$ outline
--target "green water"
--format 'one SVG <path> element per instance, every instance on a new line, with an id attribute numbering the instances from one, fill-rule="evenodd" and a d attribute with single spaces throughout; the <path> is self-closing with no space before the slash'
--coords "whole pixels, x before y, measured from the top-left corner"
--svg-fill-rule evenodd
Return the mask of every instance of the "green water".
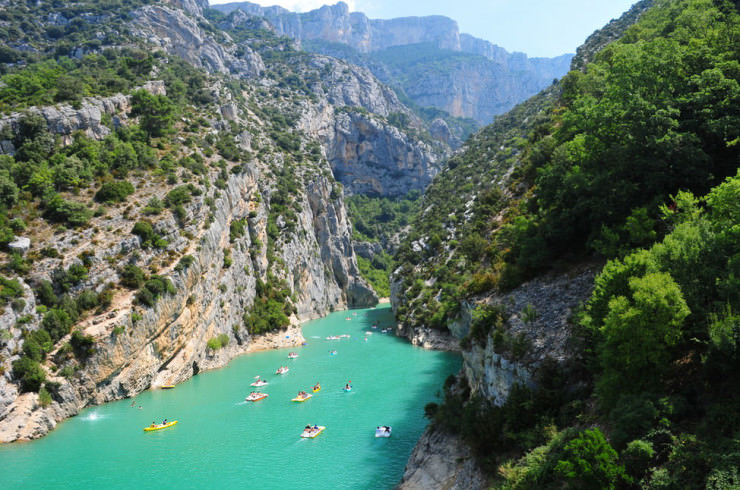
<path id="1" fill-rule="evenodd" d="M 368 489 L 392 488 L 400 479 L 409 455 L 428 421 L 423 416 L 424 405 L 437 399 L 445 378 L 460 368 L 459 356 L 415 348 L 403 340 L 381 333 L 379 328 L 394 323 L 389 308 L 337 312 L 303 326 L 307 346 L 240 356 L 223 369 L 202 373 L 172 390 L 149 391 L 136 396 L 136 408 L 127 400 L 87 409 L 38 441 L 0 446 L 0 488 L 255 488 L 280 489 L 289 487 Z M 270 395 L 260 402 L 245 402 L 255 375 L 260 375 L 270 383 L 260 390 Z M 316 439 L 300 439 L 301 430 L 309 423 L 328 427 Z M 300 389 L 309 391 L 319 381 L 323 389 L 304 403 L 290 402 Z M 162 419 L 179 420 L 176 426 L 161 431 L 144 432 L 142 428 Z M 392 425 L 393 435 L 387 439 L 373 437 L 377 425 Z M 350 334 L 350 339 L 325 340 L 328 335 Z M 284 375 L 273 374 L 283 364 L 291 369 Z M 289 350 L 296 350 L 301 356 L 291 361 L 287 357 Z M 352 392 L 342 391 L 347 380 L 352 380 Z M 366 330 L 375 332 L 364 340 Z"/>

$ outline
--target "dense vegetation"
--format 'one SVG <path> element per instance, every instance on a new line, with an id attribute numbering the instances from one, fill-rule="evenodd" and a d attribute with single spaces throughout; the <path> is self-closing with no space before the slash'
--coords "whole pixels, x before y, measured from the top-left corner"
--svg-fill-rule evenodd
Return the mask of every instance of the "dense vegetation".
<path id="1" fill-rule="evenodd" d="M 380 297 L 390 297 L 389 277 L 392 271 L 393 262 L 392 257 L 386 250 L 394 250 L 394 244 L 402 232 L 409 224 L 409 217 L 417 212 L 421 194 L 417 191 L 412 191 L 405 198 L 396 200 L 388 198 L 359 195 L 350 196 L 346 199 L 347 209 L 353 225 L 353 242 L 367 242 L 381 245 L 381 252 L 374 251 L 365 256 L 356 249 L 359 268 L 364 278 L 368 280 Z"/>
<path id="2" fill-rule="evenodd" d="M 570 362 L 541 367 L 536 389 L 516 386 L 502 407 L 467 393 L 465 380 L 448 382 L 443 404 L 427 406 L 427 415 L 464 436 L 498 488 L 734 488 L 740 485 L 738 445 L 740 403 L 733 385 L 740 368 L 737 345 L 740 335 L 740 268 L 740 178 L 737 147 L 740 128 L 740 64 L 736 45 L 740 34 L 738 5 L 720 0 L 658 0 L 619 40 L 602 49 L 582 71 L 573 71 L 548 93 L 526 103 L 471 139 L 429 189 L 411 232 L 397 254 L 405 287 L 400 319 L 408 324 L 444 327 L 460 301 L 507 290 L 544 271 L 595 258 L 607 259 L 589 300 L 574 318 Z M 489 335 L 497 335 L 499 315 L 491 314 L 484 328 L 474 326 L 467 341 L 484 344 Z"/>

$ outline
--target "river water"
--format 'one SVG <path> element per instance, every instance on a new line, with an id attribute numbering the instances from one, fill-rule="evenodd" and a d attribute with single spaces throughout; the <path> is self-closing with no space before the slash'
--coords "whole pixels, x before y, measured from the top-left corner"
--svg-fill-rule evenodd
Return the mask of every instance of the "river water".
<path id="1" fill-rule="evenodd" d="M 398 483 L 410 453 L 428 422 L 423 416 L 423 408 L 428 402 L 438 401 L 444 379 L 460 369 L 460 357 L 454 354 L 424 350 L 380 331 L 394 322 L 389 307 L 335 312 L 322 319 L 306 323 L 302 330 L 307 343 L 304 347 L 248 354 L 234 360 L 225 368 L 203 373 L 169 390 L 147 391 L 131 399 L 87 409 L 38 441 L 0 446 L 0 488 L 96 488 L 235 488 L 388 489 Z M 259 402 L 245 402 L 256 375 L 270 383 L 259 389 L 270 396 Z M 290 401 L 301 389 L 309 392 L 317 381 L 323 388 L 303 404 Z M 314 440 L 299 437 L 306 423 L 327 426 Z M 179 422 L 172 428 L 146 433 L 142 428 L 165 418 Z M 377 425 L 393 426 L 391 438 L 374 438 Z M 279 366 L 289 366 L 289 371 L 281 376 L 274 373 Z M 288 359 L 289 350 L 299 353 L 298 359 Z M 349 335 L 338 340 L 326 340 L 328 336 Z M 346 393 L 343 388 L 351 379 L 352 390 Z"/>

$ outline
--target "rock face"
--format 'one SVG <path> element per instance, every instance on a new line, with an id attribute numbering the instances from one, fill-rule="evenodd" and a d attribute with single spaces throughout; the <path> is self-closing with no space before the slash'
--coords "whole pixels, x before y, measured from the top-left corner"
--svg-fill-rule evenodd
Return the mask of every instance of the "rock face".
<path id="1" fill-rule="evenodd" d="M 247 45 L 240 45 L 240 53 L 238 57 L 201 30 L 194 19 L 188 16 L 181 10 L 159 5 L 148 5 L 137 10 L 133 15 L 132 26 L 136 35 L 169 52 L 176 54 L 197 67 L 201 67 L 213 72 L 236 75 L 245 78 L 249 78 L 259 75 L 264 69 L 264 64 L 260 56 Z M 191 9 L 198 13 L 197 5 L 186 2 Z M 230 51 L 237 52 L 233 45 Z"/>
<path id="2" fill-rule="evenodd" d="M 323 55 L 312 55 L 308 65 L 322 73 L 322 86 L 326 87 L 325 99 L 311 105 L 307 105 L 298 127 L 321 142 L 335 177 L 344 187 L 348 193 L 392 197 L 404 196 L 411 190 L 423 190 L 439 170 L 443 158 L 450 153 L 450 147 L 443 142 L 435 142 L 434 146 L 410 135 L 389 123 L 387 117 L 393 114 L 402 114 L 417 127 L 422 124 L 398 99 L 392 90 L 378 81 L 369 70 L 351 65 Z"/>
<path id="3" fill-rule="evenodd" d="M 486 479 L 472 456 L 469 448 L 456 436 L 446 432 L 441 428 L 430 426 L 424 433 L 415 447 L 409 459 L 401 481 L 397 488 L 401 490 L 417 490 L 438 489 L 461 490 L 475 490 L 487 488 Z"/>
<path id="4" fill-rule="evenodd" d="M 0 118 L 0 130 L 9 125 L 12 132 L 16 131 L 19 120 L 27 114 L 31 115 L 36 114 L 40 115 L 46 120 L 49 131 L 61 137 L 63 144 L 71 141 L 72 134 L 77 131 L 82 131 L 89 137 L 96 139 L 101 139 L 110 133 L 111 129 L 101 122 L 103 114 L 115 115 L 119 118 L 126 118 L 126 114 L 130 111 L 130 96 L 118 95 L 112 97 L 100 98 L 84 98 L 80 108 L 76 109 L 66 104 L 39 108 L 33 107 L 26 110 L 24 114 L 14 113 Z M 11 141 L 0 141 L 0 154 L 15 154 L 15 149 Z M 160 93 L 164 90 L 164 84 L 160 82 L 146 85 L 144 88 L 155 94 Z"/>
<path id="5" fill-rule="evenodd" d="M 350 13 L 347 5 L 342 2 L 305 13 L 295 13 L 279 7 L 264 7 L 247 2 L 218 5 L 211 7 L 226 13 L 239 10 L 249 15 L 262 17 L 272 24 L 276 32 L 305 43 L 307 49 L 347 59 L 354 63 L 370 67 L 382 81 L 400 89 L 418 105 L 437 107 L 456 117 L 476 119 L 480 124 L 490 123 L 494 115 L 501 114 L 529 96 L 533 95 L 568 71 L 571 55 L 564 55 L 554 58 L 528 58 L 524 53 L 511 53 L 491 43 L 460 32 L 455 21 L 444 16 L 409 17 L 386 20 L 370 19 L 360 12 Z M 406 62 L 387 64 L 382 53 L 390 48 L 409 47 L 416 49 L 422 46 L 438 54 L 439 60 L 449 58 L 449 51 L 467 55 L 445 60 L 441 66 L 438 60 L 427 66 L 428 62 L 416 60 L 411 51 Z M 351 47 L 348 51 L 337 50 L 328 43 L 340 43 Z"/>
<path id="6" fill-rule="evenodd" d="M 545 276 L 526 283 L 505 295 L 481 298 L 479 304 L 496 304 L 506 309 L 507 333 L 512 337 L 525 336 L 528 344 L 526 352 L 518 357 L 495 343 L 492 335 L 488 335 L 484 345 L 473 343 L 470 349 L 462 350 L 463 365 L 457 383 L 467 383 L 471 395 L 479 395 L 497 405 L 504 403 L 514 384 L 526 384 L 533 387 L 538 368 L 547 360 L 562 363 L 568 358 L 567 343 L 570 337 L 569 320 L 574 310 L 591 295 L 594 277 L 599 268 L 597 264 L 580 266 L 567 274 Z M 471 457 L 469 448 L 457 435 L 449 434 L 439 428 L 429 427 L 418 443 L 408 463 L 400 487 L 404 489 L 439 488 L 487 488 L 485 478 Z M 450 329 L 454 337 L 461 338 L 469 332 L 474 304 L 463 303 L 457 320 Z M 429 328 L 398 331 L 416 342 L 428 334 Z"/>

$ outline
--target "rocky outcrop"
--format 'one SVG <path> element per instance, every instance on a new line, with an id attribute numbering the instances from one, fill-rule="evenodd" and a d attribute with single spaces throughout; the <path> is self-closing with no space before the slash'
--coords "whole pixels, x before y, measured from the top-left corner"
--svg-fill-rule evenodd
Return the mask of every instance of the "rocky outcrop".
<path id="1" fill-rule="evenodd" d="M 304 112 L 298 124 L 298 128 L 321 141 L 325 156 L 331 166 L 335 179 L 342 183 L 347 193 L 392 197 L 404 196 L 411 190 L 423 190 L 439 170 L 444 157 L 449 154 L 451 148 L 442 142 L 430 144 L 410 134 L 422 124 L 398 99 L 392 90 L 378 81 L 369 70 L 351 65 L 322 55 L 313 55 L 308 64 L 309 68 L 322 73 L 322 86 L 326 87 L 323 99 L 314 104 L 306 104 Z M 401 114 L 408 119 L 411 131 L 403 131 L 388 122 L 388 115 Z M 325 90 L 317 86 L 316 93 Z"/>
<path id="2" fill-rule="evenodd" d="M 488 335 L 485 344 L 476 344 L 474 340 L 469 349 L 462 350 L 463 366 L 457 378 L 457 385 L 466 384 L 471 396 L 478 395 L 497 405 L 503 404 L 514 384 L 534 385 L 538 370 L 546 360 L 563 364 L 568 358 L 568 342 L 570 338 L 570 318 L 575 309 L 589 297 L 599 264 L 587 264 L 574 268 L 569 274 L 554 274 L 533 280 L 504 295 L 482 298 L 476 304 L 464 302 L 457 320 L 449 328 L 455 337 L 463 337 L 469 333 L 473 310 L 480 304 L 498 305 L 506 310 L 506 330 L 508 338 L 526 338 L 527 350 L 515 357 L 506 346 L 496 344 L 492 335 Z M 445 488 L 487 488 L 486 479 L 473 458 L 469 448 L 458 435 L 446 433 L 441 427 L 430 426 L 417 444 L 409 460 L 399 489 Z M 398 330 L 414 341 L 425 336 L 428 328 Z"/>
<path id="3" fill-rule="evenodd" d="M 132 26 L 136 35 L 146 40 L 152 45 L 181 57 L 195 66 L 204 68 L 212 72 L 234 75 L 245 78 L 255 77 L 264 70 L 264 64 L 260 56 L 247 45 L 240 44 L 238 52 L 233 44 L 229 49 L 215 40 L 201 29 L 193 18 L 189 17 L 181 10 L 159 5 L 147 5 L 135 11 L 132 16 Z"/>
<path id="4" fill-rule="evenodd" d="M 432 425 L 426 429 L 413 451 L 408 461 L 401 482 L 396 489 L 403 490 L 417 490 L 438 489 L 461 490 L 475 490 L 488 488 L 486 479 L 472 455 L 470 448 L 455 435 L 450 433 L 439 427 Z"/>

